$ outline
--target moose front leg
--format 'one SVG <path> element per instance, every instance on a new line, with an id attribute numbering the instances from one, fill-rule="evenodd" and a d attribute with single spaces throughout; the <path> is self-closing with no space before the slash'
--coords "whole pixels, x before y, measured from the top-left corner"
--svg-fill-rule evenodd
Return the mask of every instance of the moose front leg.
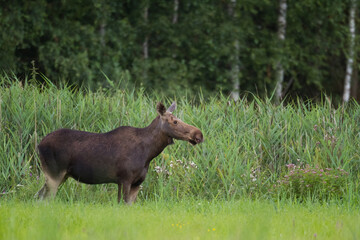
<path id="1" fill-rule="evenodd" d="M 122 183 L 119 183 L 118 186 L 118 202 L 119 204 L 122 199 L 128 204 L 131 204 L 130 199 L 130 194 L 131 184 L 126 182 Z"/>

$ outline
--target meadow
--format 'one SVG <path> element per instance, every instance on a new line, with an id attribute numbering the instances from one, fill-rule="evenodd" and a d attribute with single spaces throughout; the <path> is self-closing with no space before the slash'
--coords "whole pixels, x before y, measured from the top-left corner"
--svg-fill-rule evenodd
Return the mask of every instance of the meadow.
<path id="1" fill-rule="evenodd" d="M 7 239 L 144 239 L 358 239 L 360 235 L 359 223 L 360 219 L 360 213 L 334 204 L 325 205 L 313 204 L 304 205 L 296 203 L 274 203 L 255 200 L 244 199 L 235 201 L 202 201 L 188 200 L 175 202 L 171 201 L 142 201 L 130 207 L 125 205 L 113 203 L 92 203 L 80 201 L 71 204 L 63 201 L 43 202 L 25 201 L 6 201 L 0 203 L 0 239 Z"/>
<path id="2" fill-rule="evenodd" d="M 145 93 L 142 89 L 126 90 L 118 88 L 109 80 L 111 88 L 92 91 L 71 86 L 55 86 L 44 77 L 45 83 L 41 84 L 32 79 L 20 81 L 14 77 L 4 75 L 0 77 L 0 239 L 46 238 L 50 234 L 59 239 L 81 238 L 85 239 L 118 238 L 194 239 L 237 239 L 241 237 L 248 239 L 354 239 L 359 238 L 359 181 L 360 159 L 359 132 L 360 106 L 355 102 L 334 107 L 325 95 L 320 103 L 294 101 L 279 105 L 272 104 L 270 99 L 263 100 L 251 95 L 234 102 L 221 94 L 205 99 L 201 95 L 165 98 L 160 95 Z M 33 200 L 34 195 L 40 188 L 44 181 L 35 147 L 45 135 L 61 127 L 96 132 L 106 132 L 122 125 L 145 127 L 156 117 L 155 103 L 161 101 L 168 106 L 176 99 L 178 107 L 174 114 L 188 123 L 201 128 L 206 142 L 194 147 L 186 142 L 176 141 L 151 163 L 148 175 L 138 196 L 139 201 L 130 207 L 116 204 L 117 186 L 113 184 L 90 186 L 69 179 L 61 188 L 55 200 L 43 203 Z"/>

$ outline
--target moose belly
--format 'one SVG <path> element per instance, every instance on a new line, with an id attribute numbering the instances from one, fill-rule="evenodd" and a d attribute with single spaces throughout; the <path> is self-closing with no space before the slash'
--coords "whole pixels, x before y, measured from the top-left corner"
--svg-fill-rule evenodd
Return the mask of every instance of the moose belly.
<path id="1" fill-rule="evenodd" d="M 68 170 L 68 173 L 71 177 L 80 182 L 90 184 L 112 183 L 116 183 L 116 178 L 114 173 L 112 169 L 106 168 L 99 166 L 95 166 L 84 163 L 78 163 L 70 166 Z"/>

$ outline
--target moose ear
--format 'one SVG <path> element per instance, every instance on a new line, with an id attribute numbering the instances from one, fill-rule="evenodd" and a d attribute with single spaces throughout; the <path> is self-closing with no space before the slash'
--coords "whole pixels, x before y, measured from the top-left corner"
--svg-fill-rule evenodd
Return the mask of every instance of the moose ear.
<path id="1" fill-rule="evenodd" d="M 164 105 L 160 102 L 158 102 L 156 107 L 157 111 L 160 116 L 164 115 L 164 114 L 166 111 L 166 109 Z"/>
<path id="2" fill-rule="evenodd" d="M 167 111 L 171 113 L 176 109 L 176 102 L 174 101 L 170 107 L 169 107 Z"/>

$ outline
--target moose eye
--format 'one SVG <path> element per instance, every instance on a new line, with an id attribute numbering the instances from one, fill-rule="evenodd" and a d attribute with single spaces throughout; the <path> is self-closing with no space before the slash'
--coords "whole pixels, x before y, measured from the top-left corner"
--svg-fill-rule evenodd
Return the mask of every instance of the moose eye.
<path id="1" fill-rule="evenodd" d="M 176 125 L 178 122 L 175 120 L 173 123 Z"/>

